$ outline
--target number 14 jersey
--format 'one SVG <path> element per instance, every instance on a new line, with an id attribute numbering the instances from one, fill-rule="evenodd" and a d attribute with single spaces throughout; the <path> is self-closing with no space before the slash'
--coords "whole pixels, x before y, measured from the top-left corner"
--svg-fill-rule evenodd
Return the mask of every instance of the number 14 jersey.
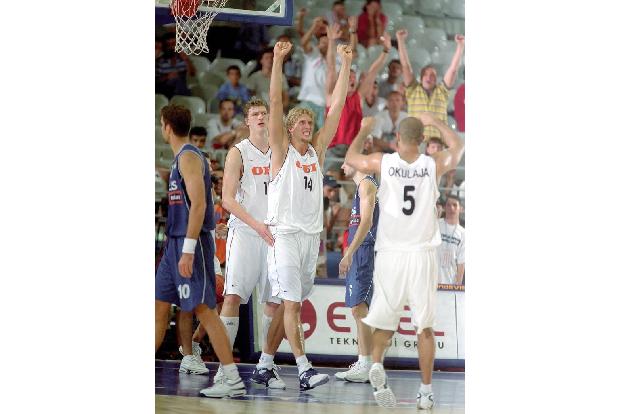
<path id="1" fill-rule="evenodd" d="M 441 238 L 439 230 L 435 204 L 439 196 L 439 192 L 436 180 L 436 164 L 432 157 L 422 154 L 412 163 L 407 163 L 396 152 L 384 155 L 381 162 L 381 178 L 378 194 L 379 205 L 381 213 L 379 219 L 375 249 L 377 251 L 412 251 L 432 249 L 441 244 Z"/>
<path id="2" fill-rule="evenodd" d="M 307 153 L 302 155 L 289 143 L 288 151 L 284 162 L 277 176 L 273 177 L 268 187 L 268 210 L 266 224 L 276 226 L 277 230 L 287 233 L 301 231 L 310 234 L 320 233 L 323 229 L 323 177 L 316 152 L 310 144 Z"/>

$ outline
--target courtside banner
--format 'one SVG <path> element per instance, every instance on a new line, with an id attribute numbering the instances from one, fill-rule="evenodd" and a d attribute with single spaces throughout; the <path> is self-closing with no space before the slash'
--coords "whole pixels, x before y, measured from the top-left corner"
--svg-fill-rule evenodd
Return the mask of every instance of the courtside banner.
<path id="1" fill-rule="evenodd" d="M 358 356 L 355 322 L 350 309 L 345 306 L 344 300 L 345 286 L 329 285 L 316 285 L 310 298 L 303 303 L 301 317 L 303 325 L 305 341 L 305 352 L 311 354 Z M 436 359 L 465 359 L 463 320 L 464 293 L 457 291 L 438 291 L 435 331 L 436 349 Z M 387 357 L 408 358 L 418 358 L 416 332 L 411 322 L 411 311 L 406 307 L 402 313 L 400 324 L 386 355 Z M 254 321 L 261 321 L 262 305 L 253 301 Z M 277 351 L 292 353 L 288 343 L 285 339 Z M 254 323 L 255 338 L 261 338 L 261 323 Z M 260 351 L 259 345 L 255 340 L 255 351 Z"/>

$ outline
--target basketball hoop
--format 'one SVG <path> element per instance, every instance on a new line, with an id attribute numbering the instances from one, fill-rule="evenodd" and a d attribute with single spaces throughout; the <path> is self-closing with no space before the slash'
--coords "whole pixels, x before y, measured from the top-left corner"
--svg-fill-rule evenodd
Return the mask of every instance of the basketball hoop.
<path id="1" fill-rule="evenodd" d="M 209 52 L 207 44 L 207 33 L 211 23 L 215 17 L 224 6 L 227 0 L 172 0 L 171 10 L 176 22 L 176 39 L 175 52 L 183 52 L 190 55 L 196 55 Z"/>

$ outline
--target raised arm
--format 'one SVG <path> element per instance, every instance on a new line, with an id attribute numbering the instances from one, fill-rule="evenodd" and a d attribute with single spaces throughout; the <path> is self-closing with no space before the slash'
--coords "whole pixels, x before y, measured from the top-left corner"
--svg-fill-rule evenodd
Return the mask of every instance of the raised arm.
<path id="1" fill-rule="evenodd" d="M 307 32 L 302 36 L 301 43 L 304 53 L 310 53 L 312 49 L 312 44 L 311 46 L 310 41 L 316 29 L 319 25 L 321 23 L 322 19 L 321 17 L 316 17 L 313 21 L 311 26 Z"/>
<path id="2" fill-rule="evenodd" d="M 362 97 L 366 96 L 372 89 L 377 75 L 384 65 L 389 52 L 391 48 L 391 40 L 389 32 L 384 32 L 381 39 L 382 39 L 384 47 L 382 52 L 373 63 L 370 67 L 366 75 L 362 81 L 359 87 L 358 91 L 361 96 Z"/>
<path id="3" fill-rule="evenodd" d="M 336 70 L 336 40 L 340 38 L 342 32 L 338 23 L 334 23 L 333 25 L 328 26 L 327 30 L 328 44 L 328 48 L 326 58 L 326 64 L 327 68 L 326 77 L 325 90 L 328 102 L 329 102 L 329 98 L 335 87 L 337 77 Z"/>
<path id="4" fill-rule="evenodd" d="M 296 30 L 299 36 L 302 38 L 305 36 L 304 25 L 304 18 L 307 12 L 307 8 L 302 8 L 297 12 Z"/>
<path id="5" fill-rule="evenodd" d="M 440 130 L 443 140 L 447 146 L 445 150 L 436 152 L 432 156 L 436 163 L 436 175 L 438 183 L 442 175 L 443 175 L 447 172 L 455 169 L 464 153 L 464 142 L 448 125 L 434 117 L 430 112 L 422 112 L 418 117 L 425 126 L 431 125 Z"/>
<path id="6" fill-rule="evenodd" d="M 348 272 L 351 265 L 353 256 L 358 248 L 365 239 L 372 225 L 377 190 L 376 186 L 367 179 L 363 179 L 359 185 L 360 207 L 360 222 L 351 244 L 348 247 L 342 259 L 339 264 L 339 274 L 345 274 Z"/>
<path id="7" fill-rule="evenodd" d="M 192 274 L 194 256 L 193 252 L 199 237 L 205 215 L 206 207 L 205 186 L 203 176 L 203 168 L 205 168 L 203 157 L 195 153 L 185 152 L 179 157 L 179 168 L 184 181 L 190 202 L 189 215 L 186 234 L 184 243 L 183 254 L 179 261 L 178 266 L 179 273 L 183 277 L 190 278 Z"/>
<path id="8" fill-rule="evenodd" d="M 285 56 L 291 51 L 292 44 L 288 42 L 277 42 L 274 47 L 274 58 L 271 76 L 269 93 L 270 101 L 270 113 L 268 125 L 269 142 L 272 153 L 271 158 L 271 164 L 273 169 L 279 169 L 284 161 L 288 146 L 288 138 L 283 129 L 283 113 L 282 90 L 282 67 Z"/>
<path id="9" fill-rule="evenodd" d="M 465 37 L 458 33 L 455 37 L 455 41 L 457 46 L 450 65 L 445 74 L 443 79 L 445 84 L 447 88 L 451 88 L 454 84 L 455 80 L 457 76 L 457 71 L 459 68 L 461 63 L 461 59 L 465 45 Z"/>
<path id="10" fill-rule="evenodd" d="M 358 18 L 357 16 L 349 16 L 348 19 L 348 23 L 349 31 L 350 35 L 349 44 L 354 54 L 357 48 L 358 42 L 357 30 Z"/>
<path id="11" fill-rule="evenodd" d="M 360 131 L 359 132 L 347 151 L 345 158 L 345 162 L 357 170 L 369 174 L 379 174 L 381 171 L 381 161 L 383 154 L 381 153 L 375 153 L 368 155 L 361 154 L 364 142 L 366 138 L 373 130 L 375 121 L 374 117 L 366 117 L 362 119 Z"/>
<path id="12" fill-rule="evenodd" d="M 403 73 L 403 81 L 406 87 L 410 85 L 414 79 L 412 67 L 409 58 L 407 48 L 406 40 L 408 35 L 408 31 L 404 29 L 401 29 L 396 32 L 400 64 L 401 62 Z"/>
<path id="13" fill-rule="evenodd" d="M 228 152 L 224 168 L 222 195 L 222 204 L 224 208 L 249 226 L 271 246 L 275 243 L 272 235 L 268 228 L 264 223 L 253 218 L 237 201 L 235 196 L 239 188 L 243 165 L 240 151 L 235 147 Z"/>
<path id="14" fill-rule="evenodd" d="M 342 62 L 338 78 L 333 93 L 330 98 L 330 109 L 327 114 L 322 128 L 315 135 L 312 142 L 313 146 L 318 153 L 320 166 L 323 166 L 323 162 L 327 146 L 334 136 L 338 127 L 341 113 L 344 106 L 347 95 L 348 84 L 351 65 L 353 54 L 349 45 L 338 45 L 338 51 Z"/>

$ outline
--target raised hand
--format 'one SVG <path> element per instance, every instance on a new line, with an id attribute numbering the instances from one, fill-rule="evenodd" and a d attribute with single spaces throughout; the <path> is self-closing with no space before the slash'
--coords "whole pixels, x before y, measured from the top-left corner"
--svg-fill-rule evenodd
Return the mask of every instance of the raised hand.
<path id="1" fill-rule="evenodd" d="M 464 45 L 465 43 L 465 36 L 461 34 L 456 34 L 454 39 L 457 44 L 460 45 Z"/>
<path id="2" fill-rule="evenodd" d="M 349 30 L 352 31 L 356 31 L 358 18 L 357 16 L 349 16 L 348 18 L 348 22 Z"/>
<path id="3" fill-rule="evenodd" d="M 333 24 L 328 26 L 327 29 L 327 35 L 330 40 L 335 40 L 339 39 L 342 35 L 342 31 L 340 26 L 337 22 Z"/>
<path id="4" fill-rule="evenodd" d="M 392 47 L 390 34 L 386 31 L 382 34 L 381 39 L 385 48 L 390 50 L 391 48 Z"/>
<path id="5" fill-rule="evenodd" d="M 338 54 L 341 58 L 343 62 L 346 61 L 350 63 L 352 63 L 351 62 L 353 58 L 353 54 L 350 46 L 348 45 L 339 45 L 337 48 L 337 52 Z"/>
<path id="6" fill-rule="evenodd" d="M 375 117 L 371 116 L 366 116 L 368 117 L 364 117 L 361 122 L 361 129 L 370 130 L 368 131 L 372 130 L 375 124 Z"/>
<path id="7" fill-rule="evenodd" d="M 405 29 L 401 29 L 396 32 L 396 36 L 398 41 L 405 41 L 408 36 L 408 31 Z"/>
<path id="8" fill-rule="evenodd" d="M 274 59 L 279 59 L 284 60 L 284 57 L 290 52 L 292 48 L 292 44 L 289 42 L 277 42 L 274 47 Z"/>
<path id="9" fill-rule="evenodd" d="M 432 125 L 436 122 L 436 119 L 431 112 L 422 112 L 418 114 L 417 118 L 421 119 L 420 120 L 425 126 Z"/>

